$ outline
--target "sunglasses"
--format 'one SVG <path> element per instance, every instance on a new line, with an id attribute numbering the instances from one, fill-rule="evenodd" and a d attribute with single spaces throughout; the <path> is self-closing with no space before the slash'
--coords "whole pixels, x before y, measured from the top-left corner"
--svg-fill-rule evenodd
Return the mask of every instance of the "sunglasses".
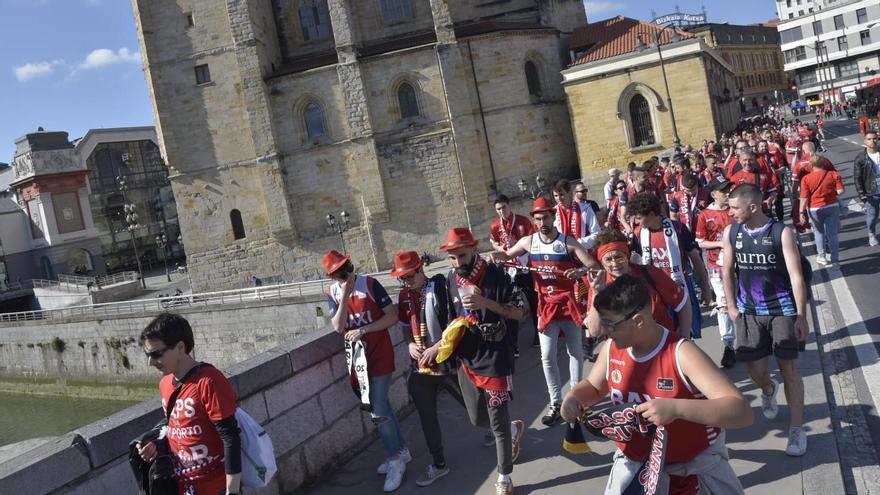
<path id="1" fill-rule="evenodd" d="M 159 359 L 167 352 L 172 348 L 170 347 L 166 347 L 166 348 L 149 352 L 145 352 L 145 356 L 149 359 L 154 359 L 158 360 Z"/>
<path id="2" fill-rule="evenodd" d="M 619 320 L 613 321 L 605 319 L 600 319 L 600 325 L 603 327 L 608 329 L 612 332 L 616 331 L 616 327 L 625 322 L 629 320 L 633 317 L 638 313 L 644 309 L 645 305 L 642 305 L 632 310 L 625 315 Z"/>
<path id="3" fill-rule="evenodd" d="M 399 277 L 399 280 L 404 281 L 410 281 L 414 279 L 416 275 L 421 271 L 418 270 L 408 275 Z"/>
<path id="4" fill-rule="evenodd" d="M 627 188 L 624 186 L 620 186 L 615 189 L 617 190 L 624 190 Z"/>

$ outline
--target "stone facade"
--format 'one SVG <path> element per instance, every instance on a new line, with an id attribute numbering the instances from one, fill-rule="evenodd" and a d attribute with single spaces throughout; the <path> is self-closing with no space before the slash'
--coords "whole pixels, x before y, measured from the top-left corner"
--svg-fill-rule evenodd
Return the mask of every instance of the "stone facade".
<path id="1" fill-rule="evenodd" d="M 513 0 L 506 2 L 476 2 L 461 0 L 409 0 L 358 2 L 351 0 L 240 0 L 200 2 L 189 0 L 132 0 L 161 147 L 170 168 L 194 291 L 242 285 L 254 274 L 292 281 L 319 277 L 319 258 L 327 249 L 341 249 L 340 236 L 325 224 L 325 215 L 348 211 L 352 227 L 342 235 L 356 265 L 363 271 L 387 269 L 395 252 L 404 249 L 433 252 L 449 226 L 471 225 L 482 238 L 493 215 L 490 200 L 497 193 L 518 194 L 517 181 L 540 174 L 551 180 L 572 175 L 578 165 L 559 71 L 567 65 L 567 45 L 572 29 L 587 22 L 581 0 Z M 404 87 L 413 87 L 417 115 L 404 115 L 400 95 Z M 529 90 L 523 69 L 527 61 L 538 68 L 541 91 Z M 212 80 L 196 85 L 195 66 L 208 65 Z M 240 212 L 245 235 L 236 237 L 231 218 L 233 210 Z M 382 7 L 394 4 L 406 15 L 394 18 Z M 302 18 L 316 13 L 315 24 L 299 25 Z M 305 118 L 317 106 L 318 124 Z"/>

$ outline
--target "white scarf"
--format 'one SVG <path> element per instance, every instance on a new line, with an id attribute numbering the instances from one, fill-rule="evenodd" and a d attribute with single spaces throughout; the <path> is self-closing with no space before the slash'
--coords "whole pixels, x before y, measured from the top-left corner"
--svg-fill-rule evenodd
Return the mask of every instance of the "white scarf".
<path id="1" fill-rule="evenodd" d="M 355 376 L 356 378 L 360 393 L 361 405 L 361 409 L 372 411 L 372 409 L 369 398 L 369 388 L 368 369 L 366 353 L 366 344 L 360 340 L 353 343 L 346 339 L 345 342 L 345 351 L 348 368 L 350 374 Z"/>
<path id="2" fill-rule="evenodd" d="M 686 286 L 678 238 L 673 223 L 670 219 L 663 217 L 661 225 L 666 241 L 665 246 L 670 263 L 671 278 L 682 287 Z M 650 242 L 651 234 L 650 229 L 643 226 L 640 230 L 640 243 L 642 250 L 642 264 L 647 265 L 653 265 L 653 260 Z"/>

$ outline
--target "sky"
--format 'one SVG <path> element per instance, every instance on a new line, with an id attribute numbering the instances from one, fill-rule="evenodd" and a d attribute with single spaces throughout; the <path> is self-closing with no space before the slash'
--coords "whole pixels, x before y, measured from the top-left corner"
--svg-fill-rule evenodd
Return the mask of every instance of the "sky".
<path id="1" fill-rule="evenodd" d="M 153 125 L 151 106 L 146 88 L 130 0 L 0 0 L 0 19 L 4 20 L 0 34 L 0 162 L 11 162 L 15 149 L 14 140 L 42 126 L 46 130 L 68 131 L 71 139 L 82 137 L 89 128 Z M 619 1 L 586 1 L 587 16 L 591 22 L 619 15 L 650 21 L 654 10 L 658 16 L 674 12 L 699 13 L 704 1 L 663 1 L 623 0 Z M 766 21 L 775 16 L 775 3 L 771 0 L 740 0 L 736 2 L 712 2 L 707 7 L 708 21 L 744 24 Z"/>

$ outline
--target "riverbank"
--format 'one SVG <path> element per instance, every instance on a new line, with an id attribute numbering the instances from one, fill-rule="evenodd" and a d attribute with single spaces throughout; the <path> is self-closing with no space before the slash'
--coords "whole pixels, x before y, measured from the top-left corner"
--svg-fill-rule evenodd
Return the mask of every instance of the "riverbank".
<path id="1" fill-rule="evenodd" d="M 154 397 L 158 394 L 158 381 L 122 383 L 30 377 L 5 377 L 0 377 L 0 394 L 13 394 L 46 397 L 91 399 L 96 400 L 125 401 L 134 403 Z"/>

